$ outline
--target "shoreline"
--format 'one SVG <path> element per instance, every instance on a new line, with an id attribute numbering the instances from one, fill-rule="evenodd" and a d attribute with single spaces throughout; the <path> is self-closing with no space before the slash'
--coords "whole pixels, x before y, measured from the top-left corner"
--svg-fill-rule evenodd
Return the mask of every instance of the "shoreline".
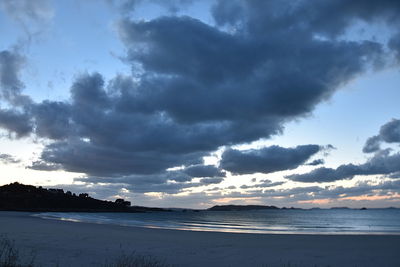
<path id="1" fill-rule="evenodd" d="M 69 213 L 65 218 L 62 212 L 54 212 L 59 216 L 53 216 L 53 212 L 35 212 L 31 216 L 43 219 L 50 220 L 68 221 L 72 222 L 100 224 L 111 225 L 140 228 L 161 229 L 183 231 L 210 232 L 235 233 L 256 234 L 271 234 L 294 235 L 391 235 L 398 236 L 400 235 L 400 231 L 396 231 L 360 230 L 342 230 L 335 231 L 331 230 L 319 231 L 316 228 L 312 230 L 292 229 L 273 229 L 251 228 L 219 227 L 215 225 L 207 226 L 202 225 L 198 226 L 180 222 L 179 221 L 167 224 L 154 221 L 138 220 L 139 223 L 124 223 L 110 219 L 109 220 L 102 218 L 86 217 L 86 213 L 92 215 L 92 213 L 79 212 L 77 213 L 78 217 L 68 217 Z M 105 212 L 103 213 L 98 213 L 106 216 L 115 213 Z"/>
<path id="2" fill-rule="evenodd" d="M 134 252 L 140 255 L 149 255 L 174 266 L 283 266 L 289 263 L 295 266 L 392 266 L 400 266 L 400 259 L 397 254 L 400 246 L 400 235 L 361 235 L 277 234 L 234 233 L 218 232 L 176 230 L 78 222 L 45 219 L 31 215 L 36 213 L 6 212 L 0 212 L 0 234 L 14 240 L 16 245 L 24 254 L 35 251 L 36 255 L 36 263 L 42 266 L 98 266 L 119 256 L 123 253 L 128 254 Z"/>
<path id="3" fill-rule="evenodd" d="M 68 218 L 63 218 L 49 217 L 39 216 L 36 212 L 32 212 L 29 216 L 40 219 L 45 220 L 50 220 L 67 222 L 78 223 L 93 224 L 115 226 L 119 226 L 123 227 L 132 228 L 143 229 L 141 228 L 150 229 L 167 230 L 176 231 L 203 232 L 219 233 L 238 234 L 266 235 L 319 235 L 326 236 L 324 235 L 341 236 L 400 236 L 400 232 L 364 232 L 360 231 L 358 232 L 354 231 L 342 232 L 325 232 L 309 231 L 311 232 L 303 231 L 267 231 L 263 232 L 249 231 L 232 231 L 228 230 L 224 231 L 219 231 L 206 228 L 198 228 L 194 229 L 188 228 L 184 228 L 164 227 L 152 225 L 144 226 L 123 224 L 113 223 L 97 222 L 93 222 L 87 221 Z"/>

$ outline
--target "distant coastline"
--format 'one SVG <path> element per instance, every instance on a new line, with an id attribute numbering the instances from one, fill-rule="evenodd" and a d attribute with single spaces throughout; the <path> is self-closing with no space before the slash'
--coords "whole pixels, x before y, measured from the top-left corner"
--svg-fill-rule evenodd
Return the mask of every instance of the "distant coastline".
<path id="1" fill-rule="evenodd" d="M 15 182 L 7 185 L 0 186 L 0 211 L 7 211 L 47 212 L 122 212 L 133 213 L 137 212 L 178 211 L 184 212 L 191 211 L 197 212 L 204 211 L 230 211 L 265 210 L 310 210 L 296 207 L 281 207 L 265 205 L 216 205 L 206 209 L 170 208 L 144 207 L 142 206 L 131 206 L 130 202 L 123 199 L 116 199 L 114 202 L 105 200 L 101 200 L 90 197 L 87 193 L 83 193 L 77 194 L 61 189 L 46 188 L 23 184 Z M 312 209 L 330 209 L 334 210 L 355 209 L 366 210 L 365 206 L 361 208 L 337 207 L 327 208 L 313 207 Z M 387 207 L 382 209 L 398 209 L 395 207 Z"/>

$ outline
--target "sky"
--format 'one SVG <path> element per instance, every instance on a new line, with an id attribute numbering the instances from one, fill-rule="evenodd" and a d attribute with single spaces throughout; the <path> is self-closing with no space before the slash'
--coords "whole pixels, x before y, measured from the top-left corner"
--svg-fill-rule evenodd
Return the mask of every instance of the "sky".
<path id="1" fill-rule="evenodd" d="M 400 207 L 400 2 L 390 0 L 259 1 L 255 0 L 87 0 L 0 0 L 0 150 L 0 185 L 16 182 L 70 190 L 76 193 L 86 192 L 96 198 L 113 200 L 122 197 L 137 205 L 167 207 L 205 208 L 225 204 L 258 204 L 306 208 L 347 206 L 356 208 Z"/>

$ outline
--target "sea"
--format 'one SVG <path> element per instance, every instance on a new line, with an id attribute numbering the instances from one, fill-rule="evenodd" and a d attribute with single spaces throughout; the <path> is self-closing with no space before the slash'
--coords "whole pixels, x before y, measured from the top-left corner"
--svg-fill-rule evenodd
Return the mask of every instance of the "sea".
<path id="1" fill-rule="evenodd" d="M 289 209 L 267 210 L 229 211 L 206 211 L 180 210 L 165 212 L 127 213 L 89 213 L 55 212 L 41 213 L 33 215 L 41 218 L 67 221 L 117 225 L 137 227 L 181 230 L 198 231 L 230 232 L 237 233 L 282 234 L 360 234 L 377 235 L 381 234 L 400 235 L 400 209 L 369 209 L 365 210 L 347 209 Z"/>

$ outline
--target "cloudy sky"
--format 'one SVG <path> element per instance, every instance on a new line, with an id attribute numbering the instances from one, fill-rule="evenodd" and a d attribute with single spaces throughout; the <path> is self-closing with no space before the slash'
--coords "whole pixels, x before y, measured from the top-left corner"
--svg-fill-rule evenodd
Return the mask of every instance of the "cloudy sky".
<path id="1" fill-rule="evenodd" d="M 110 199 L 121 197 L 131 200 L 135 205 L 203 208 L 218 204 L 259 204 L 304 207 L 361 206 L 372 207 L 400 206 L 400 2 L 391 0 L 325 0 L 321 1 L 193 0 L 0 0 L 0 172 L 0 185 L 16 181 L 29 184 L 63 188 L 77 193 L 86 192 L 97 198 Z"/>

